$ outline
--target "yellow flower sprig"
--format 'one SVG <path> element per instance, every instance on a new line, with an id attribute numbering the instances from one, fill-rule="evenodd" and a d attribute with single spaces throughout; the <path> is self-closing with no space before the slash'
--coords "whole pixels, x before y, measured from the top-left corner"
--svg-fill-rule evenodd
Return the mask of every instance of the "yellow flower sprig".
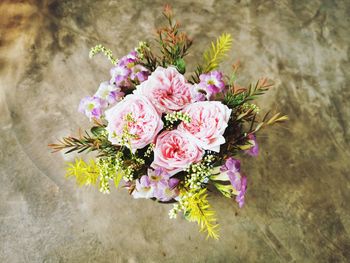
<path id="1" fill-rule="evenodd" d="M 90 159 L 89 163 L 84 162 L 81 158 L 76 158 L 74 163 L 68 163 L 66 169 L 66 177 L 75 177 L 76 181 L 79 186 L 88 185 L 95 185 L 97 182 L 99 175 L 99 169 L 95 161 Z"/>
<path id="2" fill-rule="evenodd" d="M 174 205 L 173 209 L 169 211 L 170 218 L 176 218 L 177 214 L 182 211 L 186 219 L 191 222 L 197 222 L 200 228 L 201 232 L 207 232 L 207 238 L 212 237 L 210 238 L 219 239 L 219 233 L 218 235 L 219 225 L 215 222 L 217 222 L 216 213 L 211 207 L 207 199 L 207 190 L 208 189 L 204 188 L 200 190 L 194 190 L 182 191 L 180 194 L 180 198 L 178 203 Z"/>
<path id="3" fill-rule="evenodd" d="M 232 38 L 230 34 L 226 33 L 223 33 L 216 41 L 216 43 L 212 42 L 211 44 L 211 48 L 205 51 L 203 56 L 204 58 L 205 63 L 203 67 L 203 73 L 206 73 L 216 69 L 225 57 L 227 53 L 231 48 L 232 44 Z"/>

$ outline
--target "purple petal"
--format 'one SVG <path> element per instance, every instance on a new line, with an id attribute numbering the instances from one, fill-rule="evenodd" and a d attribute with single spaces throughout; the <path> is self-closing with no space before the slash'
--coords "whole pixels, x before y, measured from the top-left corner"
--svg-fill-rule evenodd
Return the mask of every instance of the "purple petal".
<path id="1" fill-rule="evenodd" d="M 245 195 L 247 187 L 247 179 L 244 175 L 241 179 L 241 189 L 239 193 L 236 197 L 236 200 L 239 205 L 240 208 L 242 208 L 245 202 Z"/>
<path id="2" fill-rule="evenodd" d="M 169 184 L 169 188 L 172 189 L 174 189 L 178 184 L 180 180 L 176 178 L 170 178 L 168 184 Z"/>
<path id="3" fill-rule="evenodd" d="M 245 152 L 251 156 L 255 157 L 258 156 L 259 151 L 259 147 L 257 142 L 256 140 L 256 136 L 253 134 L 249 134 L 248 137 L 248 142 L 252 144 L 252 147 L 249 149 L 245 151 Z"/>
<path id="4" fill-rule="evenodd" d="M 93 109 L 91 113 L 93 114 L 91 115 L 97 118 L 101 118 L 100 117 L 102 114 L 102 110 L 100 108 L 97 108 Z"/>
<path id="5" fill-rule="evenodd" d="M 150 181 L 149 177 L 145 175 L 143 175 L 140 179 L 140 185 L 143 187 L 150 187 L 151 184 Z"/>
<path id="6" fill-rule="evenodd" d="M 234 172 L 239 172 L 240 170 L 240 160 L 232 158 L 233 157 L 231 157 L 227 159 L 225 164 L 228 170 L 230 170 Z"/>
<path id="7" fill-rule="evenodd" d="M 160 176 L 161 176 L 164 170 L 162 169 L 164 168 L 158 167 L 154 169 L 154 171 L 155 175 Z"/>
<path id="8" fill-rule="evenodd" d="M 241 181 L 240 174 L 238 173 L 228 172 L 229 179 L 232 186 L 238 191 L 242 190 L 241 189 Z"/>

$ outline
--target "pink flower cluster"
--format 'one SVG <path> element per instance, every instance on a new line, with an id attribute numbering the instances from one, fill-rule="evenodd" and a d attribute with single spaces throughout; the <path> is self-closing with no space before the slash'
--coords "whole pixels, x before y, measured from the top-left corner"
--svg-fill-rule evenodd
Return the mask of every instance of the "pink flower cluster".
<path id="1" fill-rule="evenodd" d="M 155 198 L 161 201 L 167 201 L 176 197 L 177 193 L 176 186 L 179 180 L 171 177 L 184 170 L 194 163 L 201 161 L 206 150 L 220 153 L 220 146 L 225 143 L 224 133 L 227 127 L 232 110 L 221 102 L 210 100 L 218 93 L 224 91 L 225 85 L 222 79 L 222 74 L 216 71 L 201 75 L 199 84 L 191 85 L 183 75 L 178 72 L 176 68 L 171 66 L 167 68 L 159 67 L 151 74 L 144 68 L 137 64 L 137 52 L 132 52 L 120 60 L 117 66 L 111 70 L 112 78 L 110 82 L 103 82 L 93 97 L 86 97 L 80 102 L 79 110 L 84 113 L 90 118 L 100 118 L 104 115 L 108 123 L 106 127 L 109 141 L 115 145 L 125 145 L 123 134 L 126 129 L 129 136 L 127 145 L 133 153 L 154 143 L 154 158 L 148 173 L 137 180 L 133 194 L 135 198 Z M 239 174 L 239 160 L 229 159 L 221 169 L 222 172 L 227 172 L 232 185 L 238 193 L 236 200 L 243 206 L 247 179 Z M 180 112 L 185 114 L 190 118 L 190 122 L 182 122 L 174 129 L 170 130 L 164 129 L 163 116 L 174 112 Z M 258 147 L 254 136 L 249 134 L 249 142 L 252 146 L 246 153 L 257 156 Z M 132 81 L 138 84 L 132 93 L 123 98 L 125 88 L 129 87 Z M 107 107 L 113 104 L 115 105 L 104 112 Z"/>
<path id="2" fill-rule="evenodd" d="M 129 132 L 134 135 L 131 141 L 131 151 L 143 148 L 150 143 L 155 143 L 154 156 L 154 160 L 150 167 L 165 169 L 171 176 L 187 168 L 190 164 L 195 163 L 201 160 L 205 149 L 208 150 L 219 152 L 221 144 L 226 143 L 223 135 L 228 123 L 230 117 L 231 111 L 227 106 L 218 101 L 202 101 L 196 102 L 192 96 L 194 86 L 186 81 L 185 77 L 181 74 L 173 67 L 164 68 L 158 67 L 149 77 L 149 78 L 137 87 L 133 94 L 126 96 L 124 100 L 116 105 L 106 112 L 106 119 L 108 122 L 107 130 L 109 134 L 109 138 L 112 143 L 117 145 L 121 144 L 120 139 L 116 136 L 121 133 L 126 124 L 129 128 Z M 181 123 L 177 129 L 173 130 L 164 130 L 159 134 L 163 127 L 162 114 L 180 111 L 189 115 L 192 121 L 189 124 Z M 128 113 L 133 118 L 132 122 L 126 120 L 125 117 Z"/>

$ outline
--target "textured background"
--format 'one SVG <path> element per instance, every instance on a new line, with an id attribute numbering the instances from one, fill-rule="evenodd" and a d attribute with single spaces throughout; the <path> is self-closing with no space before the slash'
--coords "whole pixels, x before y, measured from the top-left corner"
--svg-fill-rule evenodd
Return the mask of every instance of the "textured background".
<path id="1" fill-rule="evenodd" d="M 101 81 L 108 80 L 109 61 L 100 56 L 92 60 L 87 59 L 89 48 L 98 43 L 111 47 L 117 57 L 124 55 L 141 40 L 151 38 L 155 26 L 161 21 L 162 1 L 24 1 L 2 0 L 0 6 L 0 240 L 0 262 L 350 262 L 350 122 L 350 62 L 350 36 L 350 1 L 254 1 L 177 1 L 172 4 L 178 18 L 195 41 L 188 60 L 190 69 L 212 39 L 225 31 L 234 35 L 234 46 L 230 55 L 232 63 L 239 59 L 242 63 L 240 82 L 246 84 L 263 76 L 273 79 L 277 86 L 258 103 L 264 109 L 271 108 L 288 114 L 291 120 L 285 125 L 260 134 L 259 140 L 262 151 L 257 159 L 243 159 L 243 168 L 248 176 L 249 184 L 246 206 L 240 210 L 234 202 L 216 195 L 211 198 L 222 228 L 220 241 L 206 240 L 197 230 L 197 226 L 181 219 L 169 220 L 167 214 L 170 207 L 145 200 L 132 200 L 125 190 L 115 190 L 109 195 L 103 195 L 93 188 L 77 189 L 73 181 L 64 179 L 64 161 L 74 157 L 50 153 L 47 144 L 62 136 L 76 133 L 78 127 L 88 127 L 88 120 L 76 111 L 80 98 L 94 92 Z"/>

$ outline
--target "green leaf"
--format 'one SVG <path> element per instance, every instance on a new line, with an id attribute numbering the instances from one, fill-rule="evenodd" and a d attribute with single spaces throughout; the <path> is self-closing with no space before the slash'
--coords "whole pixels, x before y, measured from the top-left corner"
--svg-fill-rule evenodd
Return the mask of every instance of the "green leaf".
<path id="1" fill-rule="evenodd" d="M 214 182 L 214 185 L 225 197 L 230 198 L 233 196 L 231 195 L 237 195 L 238 193 L 236 189 L 235 190 L 231 184 L 228 184 L 226 185 Z"/>
<path id="2" fill-rule="evenodd" d="M 175 65 L 178 71 L 182 74 L 184 74 L 186 71 L 186 66 L 185 62 L 182 58 L 178 58 L 175 62 Z"/>
<path id="3" fill-rule="evenodd" d="M 121 180 L 122 179 L 124 174 L 123 173 L 119 171 L 114 178 L 114 183 L 116 188 L 118 188 L 119 185 Z"/>
<path id="4" fill-rule="evenodd" d="M 91 132 L 94 136 L 98 137 L 99 135 L 103 134 L 103 133 L 105 130 L 105 128 L 100 126 L 95 126 L 91 128 Z"/>

